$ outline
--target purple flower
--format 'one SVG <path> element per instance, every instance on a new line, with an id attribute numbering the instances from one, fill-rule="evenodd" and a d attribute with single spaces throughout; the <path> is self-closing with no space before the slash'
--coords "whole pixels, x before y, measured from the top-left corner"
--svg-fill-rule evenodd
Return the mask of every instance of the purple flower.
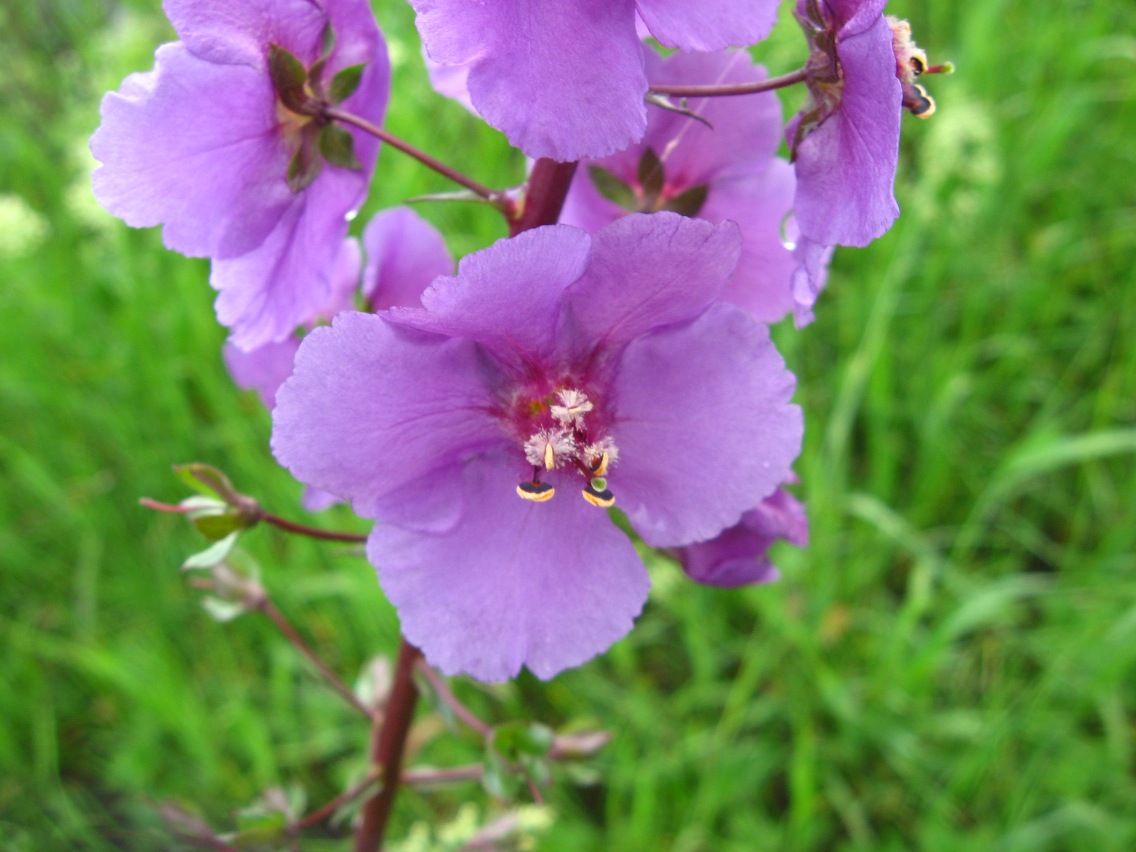
<path id="1" fill-rule="evenodd" d="M 400 612 L 404 633 L 442 671 L 502 681 L 525 665 L 545 679 L 604 650 L 627 632 L 646 598 L 648 577 L 633 545 L 602 509 L 615 501 L 649 546 L 674 547 L 717 536 L 784 481 L 802 440 L 801 411 L 789 402 L 795 384 L 761 324 L 736 307 L 717 300 L 736 264 L 741 240 L 733 224 L 715 225 L 665 212 L 625 217 L 592 235 L 564 224 L 534 229 L 463 259 L 456 277 L 435 280 L 418 309 L 397 308 L 379 315 L 347 313 L 306 337 L 274 413 L 273 451 L 299 479 L 351 500 L 357 513 L 377 520 L 367 548 L 384 590 Z"/>
<path id="2" fill-rule="evenodd" d="M 106 95 L 101 106 L 102 123 L 90 144 L 101 165 L 93 174 L 94 190 L 102 205 L 134 227 L 162 225 L 165 245 L 184 254 L 213 258 L 212 285 L 220 291 L 216 304 L 219 321 L 232 328 L 232 343 L 246 350 L 286 338 L 328 300 L 330 268 L 347 231 L 346 215 L 363 200 L 378 151 L 376 139 L 328 123 L 320 109 L 332 103 L 375 122 L 381 121 L 389 87 L 389 68 L 384 41 L 365 0 L 165 0 L 165 10 L 181 40 L 158 48 L 153 71 L 128 76 L 119 91 Z"/>
<path id="3" fill-rule="evenodd" d="M 646 128 L 644 50 L 636 30 L 636 12 L 661 44 L 690 51 L 708 51 L 753 44 L 770 32 L 778 4 L 772 0 L 568 0 L 557 2 L 538 0 L 410 0 L 417 13 L 418 28 L 430 57 L 440 65 L 469 66 L 468 86 L 473 106 L 491 125 L 507 134 L 511 143 L 533 158 L 546 157 L 566 161 L 607 155 L 639 139 Z"/>
<path id="4" fill-rule="evenodd" d="M 898 153 L 902 92 L 897 76 L 891 28 L 881 12 L 887 0 L 797 0 L 796 15 L 810 41 L 810 55 L 807 65 L 810 100 L 788 129 L 797 173 L 797 190 L 794 208 L 802 239 L 826 245 L 864 246 L 884 233 L 900 213 L 893 192 Z"/>
<path id="5" fill-rule="evenodd" d="M 619 153 L 580 166 L 566 201 L 560 221 L 594 231 L 631 211 L 652 212 L 665 209 L 715 222 L 731 220 L 738 224 L 743 238 L 741 259 L 721 297 L 748 310 L 760 321 L 776 322 L 795 306 L 789 283 L 794 267 L 793 256 L 782 240 L 782 228 L 791 208 L 795 184 L 791 165 L 775 156 L 782 132 L 780 101 L 774 92 L 738 98 L 706 98 L 690 100 L 688 108 L 713 126 L 676 112 L 651 108 L 646 133 L 642 141 Z M 724 51 L 711 54 L 677 54 L 665 59 L 649 53 L 646 65 L 651 84 L 733 84 L 765 80 L 766 72 L 745 53 Z"/>
<path id="6" fill-rule="evenodd" d="M 745 513 L 739 522 L 713 539 L 677 548 L 676 553 L 685 572 L 692 579 L 700 583 L 725 587 L 771 582 L 779 578 L 779 573 L 768 557 L 767 551 L 776 541 L 783 540 L 802 547 L 808 544 L 808 524 L 804 506 L 784 489 L 778 489 L 755 508 Z"/>

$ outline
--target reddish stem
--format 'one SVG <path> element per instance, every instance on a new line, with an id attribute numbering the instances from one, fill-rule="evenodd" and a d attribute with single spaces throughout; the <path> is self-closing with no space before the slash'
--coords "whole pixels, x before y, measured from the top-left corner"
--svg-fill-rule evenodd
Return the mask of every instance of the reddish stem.
<path id="1" fill-rule="evenodd" d="M 368 719 L 372 719 L 375 714 L 367 708 L 318 655 L 303 639 L 287 619 L 268 598 L 264 596 L 257 606 L 276 626 L 289 642 L 301 652 L 320 672 L 329 686 L 357 711 Z"/>
<path id="2" fill-rule="evenodd" d="M 649 88 L 647 93 L 669 95 L 680 97 L 705 97 L 741 95 L 758 93 L 777 89 L 803 82 L 807 79 L 807 71 L 803 68 L 788 74 L 751 83 L 706 85 L 656 85 Z"/>
<path id="3" fill-rule="evenodd" d="M 320 808 L 301 819 L 295 826 L 296 831 L 316 825 L 329 817 L 346 804 L 353 800 L 363 793 L 378 780 L 378 773 L 373 773 L 350 790 L 346 791 L 330 801 Z"/>
<path id="4" fill-rule="evenodd" d="M 453 767 L 442 769 L 413 769 L 402 772 L 401 783 L 409 785 L 427 785 L 479 779 L 484 773 L 484 764 L 471 764 L 464 766 Z"/>
<path id="5" fill-rule="evenodd" d="M 424 661 L 420 661 L 417 668 L 429 682 L 431 686 L 445 704 L 449 706 L 460 721 L 484 738 L 489 736 L 492 732 L 492 728 L 461 703 L 450 689 L 443 678 L 428 664 Z"/>
<path id="6" fill-rule="evenodd" d="M 417 691 L 413 681 L 413 670 L 422 653 L 403 638 L 400 646 L 392 689 L 381 721 L 377 719 L 372 729 L 370 760 L 378 767 L 381 788 L 364 806 L 362 822 L 355 838 L 355 852 L 373 852 L 381 848 L 383 837 L 400 781 L 401 763 L 417 700 Z"/>
<path id="7" fill-rule="evenodd" d="M 270 513 L 261 511 L 259 515 L 259 519 L 275 527 L 288 532 L 318 539 L 354 543 L 363 543 L 367 541 L 367 535 L 335 531 L 329 531 L 293 522 Z"/>
<path id="8" fill-rule="evenodd" d="M 383 128 L 353 114 L 331 108 L 324 111 L 327 117 L 356 127 L 378 138 L 390 146 L 419 161 L 424 165 L 477 195 L 500 206 L 507 200 L 501 192 L 487 187 L 390 133 Z"/>
<path id="9" fill-rule="evenodd" d="M 558 219 L 566 196 L 577 166 L 577 162 L 560 162 L 541 157 L 535 164 L 528 180 L 520 216 L 513 219 L 510 224 L 510 236 L 514 236 L 524 231 L 541 226 L 555 224 Z"/>

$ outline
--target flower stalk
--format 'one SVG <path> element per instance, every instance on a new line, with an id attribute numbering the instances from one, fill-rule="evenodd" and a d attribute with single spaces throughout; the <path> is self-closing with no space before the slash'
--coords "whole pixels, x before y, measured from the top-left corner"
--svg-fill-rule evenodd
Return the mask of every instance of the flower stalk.
<path id="1" fill-rule="evenodd" d="M 329 108 L 323 113 L 326 117 L 355 127 L 378 138 L 385 143 L 418 161 L 429 168 L 493 204 L 506 213 L 511 202 L 502 192 L 488 187 L 440 161 L 381 127 L 356 115 L 334 108 Z"/>
<path id="2" fill-rule="evenodd" d="M 804 82 L 807 78 L 807 69 L 802 68 L 787 74 L 759 81 L 734 84 L 684 85 L 652 85 L 648 90 L 648 94 L 669 95 L 679 97 L 711 97 L 744 95 L 770 91 Z"/>
<path id="3" fill-rule="evenodd" d="M 378 769 L 381 789 L 364 804 L 362 820 L 355 838 L 354 852 L 374 852 L 380 848 L 400 781 L 402 759 L 418 696 L 413 679 L 414 667 L 422 655 L 418 649 L 403 639 L 400 645 L 392 689 L 382 717 L 376 717 L 372 730 L 371 761 Z"/>

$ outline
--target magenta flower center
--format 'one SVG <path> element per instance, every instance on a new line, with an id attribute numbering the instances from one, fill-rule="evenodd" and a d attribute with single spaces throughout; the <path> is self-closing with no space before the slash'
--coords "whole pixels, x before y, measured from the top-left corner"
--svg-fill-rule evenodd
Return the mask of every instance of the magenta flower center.
<path id="1" fill-rule="evenodd" d="M 605 507 L 613 504 L 614 498 L 607 489 L 606 473 L 618 458 L 618 449 L 607 432 L 607 419 L 590 396 L 574 382 L 564 380 L 549 390 L 524 389 L 517 393 L 504 414 L 507 430 L 517 441 L 526 462 L 533 467 L 532 478 L 518 486 L 518 495 L 540 503 L 552 498 L 555 489 L 543 479 L 548 472 L 560 471 L 580 476 L 584 486 L 582 494 L 588 502 Z"/>

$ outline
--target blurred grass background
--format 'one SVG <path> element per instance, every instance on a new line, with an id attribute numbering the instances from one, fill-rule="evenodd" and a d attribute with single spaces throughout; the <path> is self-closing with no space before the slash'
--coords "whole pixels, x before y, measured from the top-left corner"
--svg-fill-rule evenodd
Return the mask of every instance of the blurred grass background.
<path id="1" fill-rule="evenodd" d="M 960 73 L 928 81 L 940 111 L 929 122 L 906 121 L 898 194 L 905 215 L 870 249 L 840 251 L 814 326 L 776 332 L 799 381 L 808 434 L 798 470 L 812 517 L 812 546 L 778 552 L 782 583 L 734 592 L 695 587 L 660 560 L 650 603 L 633 634 L 606 655 L 545 685 L 527 677 L 490 690 L 459 680 L 458 693 L 492 719 L 596 717 L 617 735 L 599 762 L 601 782 L 578 788 L 562 777 L 548 797 L 558 816 L 538 846 L 549 850 L 1136 849 L 1136 279 L 1136 5 L 1075 0 L 1042 8 L 1022 0 L 965 3 L 894 2 L 934 61 L 954 59 Z M 198 459 L 219 465 L 274 512 L 299 518 L 298 489 L 267 451 L 268 418 L 255 399 L 234 389 L 222 367 L 206 264 L 163 251 L 157 231 L 130 231 L 90 199 L 86 139 L 98 123 L 97 100 L 127 73 L 150 68 L 154 46 L 173 37 L 155 0 L 52 0 L 0 8 L 0 304 L 5 323 L 0 339 L 0 844 L 3 849 L 173 849 L 153 803 L 175 799 L 224 827 L 268 786 L 303 784 L 312 806 L 334 796 L 361 767 L 367 730 L 321 688 L 296 652 L 254 615 L 223 626 L 207 618 L 176 566 L 202 544 L 180 520 L 143 511 L 137 497 L 181 498 L 170 464 Z M 245 536 L 274 597 L 349 680 L 377 653 L 393 653 L 398 627 L 363 559 L 265 529 Z M 375 0 L 397 66 L 390 129 L 493 185 L 518 183 L 524 166 L 497 136 L 427 89 L 407 5 Z M 492 814 L 486 794 L 469 785 L 400 798 L 393 837 L 417 822 L 447 820 L 465 800 Z M 389 150 L 383 154 L 368 210 L 449 186 Z M 439 204 L 423 210 L 464 254 L 503 234 L 488 210 Z M 788 14 L 759 54 L 776 74 L 799 64 L 802 45 Z M 477 758 L 471 739 L 441 737 L 415 757 L 441 765 Z M 345 512 L 319 522 L 362 530 Z M 302 848 L 338 848 L 330 836 Z"/>

